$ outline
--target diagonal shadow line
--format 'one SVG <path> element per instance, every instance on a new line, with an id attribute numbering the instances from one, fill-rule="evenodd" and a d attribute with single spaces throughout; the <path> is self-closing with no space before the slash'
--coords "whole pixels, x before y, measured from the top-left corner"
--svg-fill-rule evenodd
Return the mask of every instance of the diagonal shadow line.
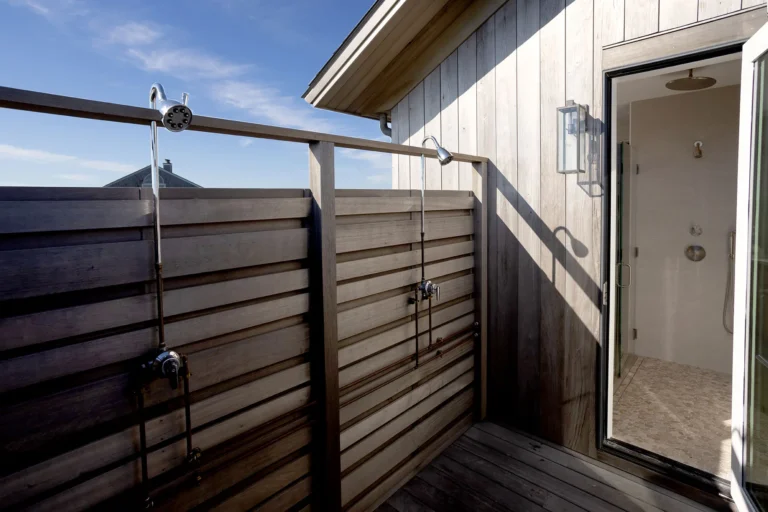
<path id="1" fill-rule="evenodd" d="M 493 169 L 496 174 L 496 188 L 506 199 L 511 206 L 517 211 L 519 218 L 525 221 L 535 234 L 548 248 L 553 256 L 586 294 L 598 309 L 602 308 L 602 289 L 592 278 L 565 244 L 557 239 L 555 232 L 549 229 L 535 211 L 524 199 L 517 190 L 495 166 L 489 166 L 489 170 Z M 571 235 L 572 246 L 576 248 L 582 247 L 586 250 L 584 244 Z M 564 227 L 558 227 L 555 231 L 563 229 L 567 233 L 571 233 Z"/>

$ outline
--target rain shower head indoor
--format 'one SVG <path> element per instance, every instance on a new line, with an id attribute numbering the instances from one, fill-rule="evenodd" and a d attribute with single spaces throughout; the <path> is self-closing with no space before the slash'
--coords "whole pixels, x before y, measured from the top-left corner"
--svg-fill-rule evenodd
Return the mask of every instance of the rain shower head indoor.
<path id="1" fill-rule="evenodd" d="M 447 150 L 440 145 L 437 141 L 434 136 L 426 136 L 422 142 L 422 147 L 425 147 L 426 142 L 431 139 L 436 146 L 438 162 L 442 165 L 446 165 L 453 160 L 453 155 Z"/>
<path id="2" fill-rule="evenodd" d="M 671 80 L 666 83 L 666 88 L 676 91 L 693 91 L 705 89 L 713 86 L 717 83 L 716 79 L 709 77 L 693 77 L 693 69 L 690 69 L 687 77 Z"/>
<path id="3" fill-rule="evenodd" d="M 162 122 L 165 128 L 172 132 L 179 132 L 188 128 L 192 122 L 193 114 L 191 110 L 187 105 L 188 97 L 187 93 L 182 93 L 182 102 L 167 99 L 165 92 L 161 84 L 156 83 L 152 85 L 149 98 L 151 107 L 157 109 L 162 115 Z"/>

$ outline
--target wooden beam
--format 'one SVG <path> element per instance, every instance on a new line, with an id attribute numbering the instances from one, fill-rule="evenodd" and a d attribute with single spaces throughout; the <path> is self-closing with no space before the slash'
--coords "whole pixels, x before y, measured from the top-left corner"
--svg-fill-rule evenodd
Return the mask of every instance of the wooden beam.
<path id="1" fill-rule="evenodd" d="M 313 458 L 313 499 L 317 510 L 341 510 L 341 490 L 338 361 L 336 251 L 334 143 L 316 142 L 309 145 L 310 190 L 313 198 L 310 243 L 310 312 L 311 337 L 310 346 L 312 366 L 312 391 L 318 405 L 318 414 L 313 441 L 315 452 Z"/>
<path id="2" fill-rule="evenodd" d="M 477 375 L 476 383 L 478 388 L 477 399 L 477 420 L 481 421 L 485 418 L 487 410 L 487 368 L 488 314 L 488 206 L 489 191 L 488 186 L 488 163 L 474 165 L 473 180 L 473 186 L 476 204 L 474 212 L 475 226 L 474 234 L 475 246 L 475 311 L 475 321 L 478 325 L 478 345 L 475 353 L 477 361 L 476 367 Z"/>
<path id="3" fill-rule="evenodd" d="M 12 109 L 131 124 L 148 125 L 152 120 L 161 123 L 161 117 L 158 111 L 152 109 L 42 93 L 5 87 L 0 87 L 0 107 Z M 424 155 L 431 158 L 437 158 L 436 150 L 331 134 L 292 129 L 195 115 L 189 130 L 193 131 L 303 143 L 324 142 L 333 144 L 337 147 L 414 156 Z M 454 153 L 454 161 L 477 162 L 486 161 L 483 157 Z"/>

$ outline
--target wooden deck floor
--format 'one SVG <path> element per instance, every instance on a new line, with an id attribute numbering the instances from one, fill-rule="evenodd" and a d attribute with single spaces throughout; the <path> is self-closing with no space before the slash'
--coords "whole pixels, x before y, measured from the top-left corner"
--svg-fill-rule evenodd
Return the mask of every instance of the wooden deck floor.
<path id="1" fill-rule="evenodd" d="M 698 512 L 711 509 L 617 469 L 544 443 L 520 433 L 513 432 L 491 423 L 481 423 L 473 427 L 376 510 L 383 512 L 466 511 L 478 512 L 503 511 L 576 511 L 605 512 L 609 511 Z"/>

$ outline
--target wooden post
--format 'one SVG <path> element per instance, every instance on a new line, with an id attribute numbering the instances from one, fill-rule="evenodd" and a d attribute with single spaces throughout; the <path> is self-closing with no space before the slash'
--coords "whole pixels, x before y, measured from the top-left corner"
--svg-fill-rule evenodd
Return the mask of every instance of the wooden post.
<path id="1" fill-rule="evenodd" d="M 473 175 L 472 186 L 475 199 L 474 218 L 475 262 L 475 280 L 474 284 L 475 296 L 475 321 L 479 327 L 476 331 L 479 335 L 476 345 L 476 379 L 478 388 L 477 399 L 477 421 L 481 421 L 486 417 L 487 409 L 487 359 L 488 313 L 488 203 L 489 196 L 488 183 L 488 162 L 473 163 Z"/>
<path id="2" fill-rule="evenodd" d="M 314 447 L 312 470 L 314 509 L 319 510 L 340 511 L 341 504 L 340 431 L 337 326 L 336 249 L 334 144 L 329 142 L 311 142 L 309 148 L 310 190 L 313 198 L 310 243 L 310 330 L 311 376 L 312 392 L 317 405 L 317 413 L 312 443 Z"/>

